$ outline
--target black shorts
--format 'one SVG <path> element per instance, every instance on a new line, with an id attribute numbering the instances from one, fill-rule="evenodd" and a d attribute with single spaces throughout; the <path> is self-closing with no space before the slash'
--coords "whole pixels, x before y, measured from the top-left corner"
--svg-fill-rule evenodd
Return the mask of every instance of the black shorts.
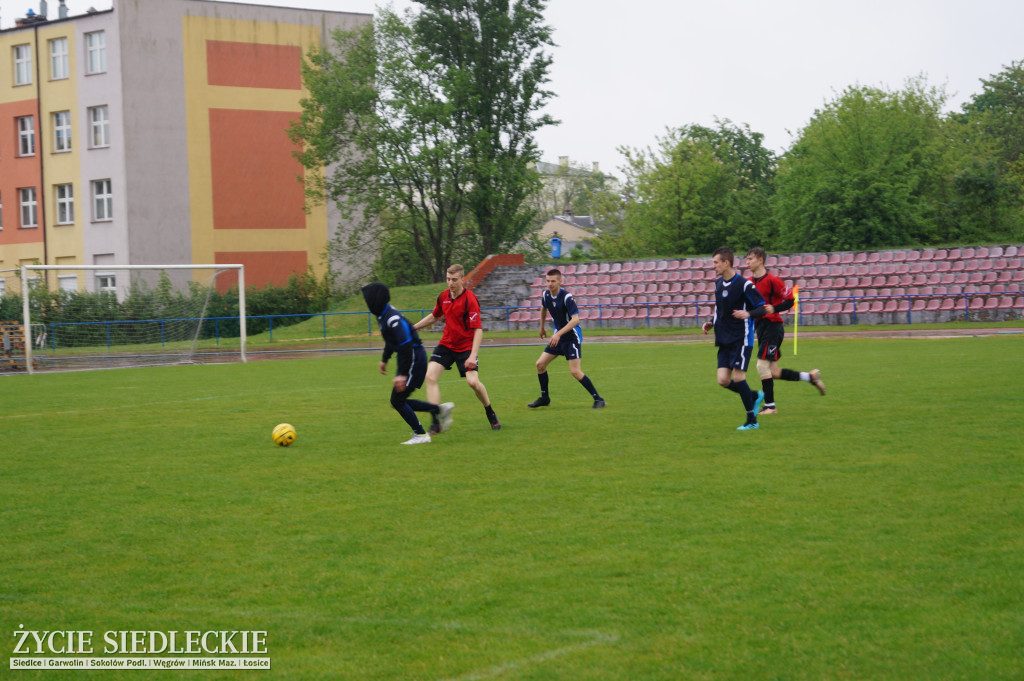
<path id="1" fill-rule="evenodd" d="M 430 362 L 435 362 L 442 365 L 446 370 L 450 370 L 453 364 L 456 366 L 461 377 L 465 377 L 467 373 L 465 362 L 470 355 L 472 351 L 456 352 L 443 345 L 438 345 L 434 350 L 430 358 Z M 477 371 L 479 368 L 479 357 L 478 364 Z"/>
<path id="2" fill-rule="evenodd" d="M 757 324 L 756 333 L 758 344 L 758 358 L 770 361 L 778 361 L 781 356 L 781 347 L 784 337 L 784 322 L 762 321 Z"/>
<path id="3" fill-rule="evenodd" d="M 568 360 L 581 359 L 582 351 L 580 342 L 575 334 L 570 333 L 565 336 L 553 347 L 550 345 L 545 345 L 543 352 L 558 356 L 563 356 Z"/>
<path id="4" fill-rule="evenodd" d="M 726 368 L 743 371 L 747 371 L 752 353 L 752 346 L 746 345 L 744 341 L 740 340 L 730 344 L 718 346 L 718 368 Z"/>

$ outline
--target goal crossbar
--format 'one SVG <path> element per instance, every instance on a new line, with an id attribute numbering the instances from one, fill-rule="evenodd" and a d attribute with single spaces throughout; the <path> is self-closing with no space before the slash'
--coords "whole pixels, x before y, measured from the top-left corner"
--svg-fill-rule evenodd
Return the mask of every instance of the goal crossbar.
<path id="1" fill-rule="evenodd" d="M 194 270 L 198 269 L 219 270 L 237 270 L 240 338 L 240 360 L 246 363 L 246 339 L 247 341 L 244 264 L 156 264 L 154 265 L 21 265 L 21 280 L 27 284 L 29 273 L 36 271 L 144 271 L 167 270 Z M 25 344 L 24 350 L 26 371 L 33 374 L 33 343 L 30 320 L 30 297 L 27 285 L 23 287 L 22 303 Z"/>

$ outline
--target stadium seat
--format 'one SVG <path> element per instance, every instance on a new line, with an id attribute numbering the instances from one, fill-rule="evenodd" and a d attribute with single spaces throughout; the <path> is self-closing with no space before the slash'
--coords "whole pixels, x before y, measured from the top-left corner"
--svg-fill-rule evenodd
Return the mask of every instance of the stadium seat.
<path id="1" fill-rule="evenodd" d="M 913 300 L 911 309 L 913 312 L 924 311 L 926 307 L 926 301 L 920 298 L 914 298 Z"/>
<path id="2" fill-rule="evenodd" d="M 984 309 L 991 310 L 999 308 L 999 298 L 992 296 L 985 298 L 985 302 Z"/>
<path id="3" fill-rule="evenodd" d="M 963 248 L 961 258 L 966 259 L 971 259 L 975 258 L 975 249 L 971 247 Z"/>
<path id="4" fill-rule="evenodd" d="M 950 297 L 944 297 L 941 301 L 940 309 L 944 311 L 948 311 L 956 309 L 957 305 L 957 299 Z"/>
<path id="5" fill-rule="evenodd" d="M 907 251 L 897 251 L 892 253 L 891 254 L 892 258 L 892 262 L 897 263 L 901 263 L 906 262 L 907 258 Z"/>
<path id="6" fill-rule="evenodd" d="M 976 310 L 983 309 L 985 302 L 983 297 L 978 295 L 971 295 L 969 301 L 969 310 Z"/>
<path id="7" fill-rule="evenodd" d="M 893 262 L 893 253 L 889 251 L 886 251 L 879 254 L 879 258 L 880 262 L 885 263 L 889 263 Z"/>
<path id="8" fill-rule="evenodd" d="M 623 262 L 621 266 L 621 272 L 630 272 L 634 271 L 634 262 Z"/>
<path id="9" fill-rule="evenodd" d="M 937 311 L 940 309 L 942 301 L 936 298 L 934 298 L 927 301 L 926 311 Z"/>
<path id="10" fill-rule="evenodd" d="M 1011 258 L 1018 255 L 1020 251 L 1019 250 L 1018 246 L 1012 245 L 1006 247 L 1003 252 L 1003 255 L 1008 258 Z"/>
<path id="11" fill-rule="evenodd" d="M 880 300 L 874 300 L 870 302 L 870 303 L 868 312 L 873 313 L 880 313 L 884 311 L 884 301 Z"/>
<path id="12" fill-rule="evenodd" d="M 895 312 L 899 310 L 900 303 L 896 300 L 891 299 L 886 302 L 884 311 L 888 313 Z"/>
<path id="13" fill-rule="evenodd" d="M 915 250 L 910 250 L 906 252 L 906 262 L 915 262 L 920 260 L 920 253 Z"/>
<path id="14" fill-rule="evenodd" d="M 989 247 L 982 246 L 975 249 L 974 257 L 980 259 L 989 258 Z"/>
<path id="15" fill-rule="evenodd" d="M 854 254 L 850 252 L 841 252 L 840 263 L 843 264 L 852 264 L 854 261 Z"/>
<path id="16" fill-rule="evenodd" d="M 638 314 L 638 310 L 635 308 L 626 308 L 623 318 L 626 319 L 633 319 L 637 318 Z"/>

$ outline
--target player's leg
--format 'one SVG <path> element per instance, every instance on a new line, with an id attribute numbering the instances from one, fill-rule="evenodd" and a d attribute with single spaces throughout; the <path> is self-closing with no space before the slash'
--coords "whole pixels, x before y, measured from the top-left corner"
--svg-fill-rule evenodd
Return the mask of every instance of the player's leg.
<path id="1" fill-rule="evenodd" d="M 527 407 L 534 408 L 550 405 L 550 398 L 548 388 L 549 377 L 547 371 L 548 365 L 554 360 L 557 355 L 551 353 L 545 348 L 538 359 L 536 365 L 541 392 L 541 396 L 533 402 L 528 403 Z"/>
<path id="2" fill-rule="evenodd" d="M 407 388 L 401 392 L 393 387 L 390 400 L 392 406 L 401 416 L 413 431 L 413 438 L 401 444 L 421 444 L 430 442 L 430 437 L 426 432 L 416 415 L 413 409 L 408 402 L 408 398 L 415 388 Z"/>
<path id="3" fill-rule="evenodd" d="M 781 322 L 762 322 L 757 326 L 758 338 L 757 372 L 761 380 L 764 397 L 764 408 L 759 414 L 772 414 L 777 413 L 774 394 L 774 380 L 777 370 L 771 367 L 781 357 L 780 350 L 784 335 L 784 328 Z"/>
<path id="4" fill-rule="evenodd" d="M 501 426 L 499 421 L 491 405 L 489 397 L 486 388 L 479 378 L 479 361 L 478 367 L 472 370 L 467 370 L 465 366 L 465 361 L 471 352 L 467 351 L 456 356 L 456 365 L 461 375 L 465 377 L 467 381 L 467 385 L 472 389 L 483 406 L 488 420 L 491 426 L 492 430 L 500 430 Z"/>
<path id="5" fill-rule="evenodd" d="M 760 408 L 765 394 L 761 391 L 754 393 L 746 382 L 746 372 L 752 352 L 752 347 L 741 343 L 736 343 L 726 348 L 726 357 L 719 359 L 720 366 L 724 360 L 729 362 L 729 367 L 719 367 L 719 383 L 740 396 L 747 417 L 744 425 L 739 428 L 743 430 L 758 428 L 756 410 Z"/>
<path id="6" fill-rule="evenodd" d="M 825 385 L 821 380 L 821 372 L 817 368 L 808 372 L 804 372 L 787 369 L 781 369 L 779 379 L 789 381 L 802 381 L 810 383 L 819 390 L 821 395 L 825 395 Z"/>
<path id="7" fill-rule="evenodd" d="M 577 357 L 568 360 L 569 368 L 572 375 L 584 388 L 590 394 L 594 401 L 593 408 L 601 408 L 605 406 L 605 402 L 598 393 L 589 377 L 585 375 L 581 367 L 581 358 Z"/>
<path id="8" fill-rule="evenodd" d="M 440 404 L 440 396 L 439 379 L 445 370 L 445 366 L 433 360 L 428 363 L 425 381 L 427 397 L 427 401 L 433 404 Z"/>

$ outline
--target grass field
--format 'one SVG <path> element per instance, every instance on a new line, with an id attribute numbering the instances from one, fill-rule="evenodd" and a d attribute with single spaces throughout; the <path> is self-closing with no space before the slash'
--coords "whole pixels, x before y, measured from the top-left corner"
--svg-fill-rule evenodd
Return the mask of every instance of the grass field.
<path id="1" fill-rule="evenodd" d="M 1021 334 L 992 337 L 918 340 L 808 339 L 782 366 L 821 369 L 830 392 L 823 398 L 808 384 L 776 383 L 780 414 L 763 418 L 759 432 L 734 431 L 744 418 L 738 397 L 715 385 L 714 349 L 706 341 L 585 345 L 584 366 L 609 404 L 596 412 L 561 360 L 551 366 L 552 407 L 535 411 L 524 408 L 538 393 L 533 366 L 538 346 L 485 349 L 481 372 L 504 428 L 493 433 L 467 386 L 448 375 L 441 394 L 456 403 L 454 428 L 423 447 L 399 447 L 409 430 L 387 403 L 390 379 L 376 373 L 377 355 L 28 376 L 0 376 L 3 453 L 0 559 L 0 678 L 167 678 L 152 672 L 13 671 L 9 663 L 17 629 L 94 631 L 125 630 L 266 630 L 271 671 L 181 671 L 168 676 L 205 679 L 509 680 L 1024 679 L 1024 372 Z M 300 438 L 287 450 L 272 445 L 269 431 L 282 420 L 295 424 Z"/>

